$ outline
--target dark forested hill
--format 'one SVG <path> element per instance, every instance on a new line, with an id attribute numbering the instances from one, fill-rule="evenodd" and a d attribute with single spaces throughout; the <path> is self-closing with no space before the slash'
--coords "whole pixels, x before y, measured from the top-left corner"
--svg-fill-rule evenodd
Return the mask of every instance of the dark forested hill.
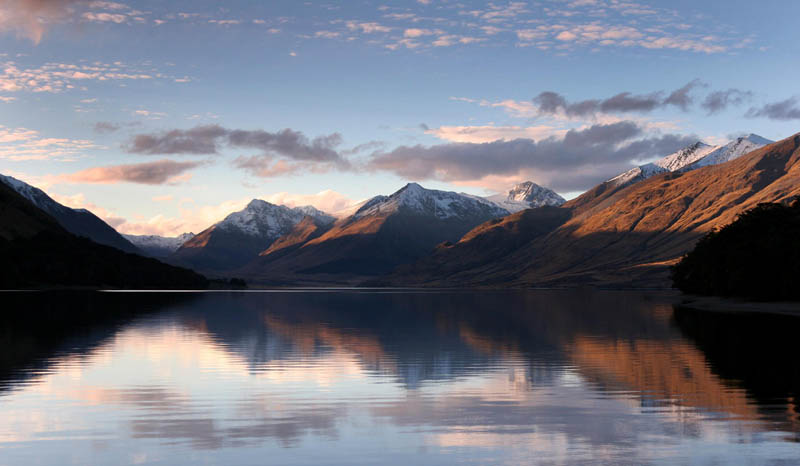
<path id="1" fill-rule="evenodd" d="M 76 236 L 68 232 L 50 215 L 39 208 L 5 184 L 0 183 L 0 289 L 65 287 L 118 288 L 140 289 L 145 288 L 171 289 L 178 288 L 207 288 L 207 280 L 197 273 L 96 243 L 86 238 Z"/>
<path id="2" fill-rule="evenodd" d="M 673 269 L 672 275 L 674 286 L 686 293 L 705 295 L 730 296 L 761 300 L 800 300 L 800 288 L 797 281 L 800 276 L 800 201 L 795 200 L 792 205 L 765 203 L 743 213 L 736 221 L 703 237 L 697 244 Z"/>

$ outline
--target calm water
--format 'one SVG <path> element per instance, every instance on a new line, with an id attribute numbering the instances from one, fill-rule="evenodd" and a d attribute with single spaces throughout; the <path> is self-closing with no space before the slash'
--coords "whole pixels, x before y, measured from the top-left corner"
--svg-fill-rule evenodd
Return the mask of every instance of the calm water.
<path id="1" fill-rule="evenodd" d="M 620 292 L 483 292 L 477 293 L 307 292 L 3 294 L 5 316 L 0 325 L 0 465 L 60 464 L 369 464 L 794 464 L 800 462 L 797 347 L 798 319 L 785 317 L 735 316 L 674 309 L 666 295 Z"/>

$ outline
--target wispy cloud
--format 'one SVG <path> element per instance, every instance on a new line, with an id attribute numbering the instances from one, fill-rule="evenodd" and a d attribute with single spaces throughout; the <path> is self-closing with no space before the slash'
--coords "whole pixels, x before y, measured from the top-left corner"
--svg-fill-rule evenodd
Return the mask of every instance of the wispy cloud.
<path id="1" fill-rule="evenodd" d="M 88 3 L 83 0 L 4 0 L 0 5 L 0 31 L 11 31 L 38 44 L 41 40 L 48 25 L 68 17 L 73 13 L 74 6 Z"/>
<path id="2" fill-rule="evenodd" d="M 738 106 L 753 98 L 753 94 L 751 91 L 747 91 L 736 89 L 729 89 L 722 91 L 715 91 L 707 95 L 702 105 L 709 115 L 720 112 L 731 106 Z"/>
<path id="3" fill-rule="evenodd" d="M 108 63 L 97 62 L 71 63 L 50 63 L 37 67 L 27 67 L 12 61 L 0 62 L 0 92 L 5 94 L 25 92 L 36 93 L 58 93 L 71 90 L 78 90 L 84 87 L 88 82 L 119 82 L 145 80 L 168 79 L 172 78 L 149 66 L 141 67 L 120 62 Z"/>
<path id="4" fill-rule="evenodd" d="M 69 162 L 85 156 L 86 151 L 99 148 L 91 140 L 48 137 L 43 136 L 37 131 L 25 128 L 12 128 L 0 126 L 0 158 L 15 161 L 38 160 L 48 160 Z"/>
<path id="5" fill-rule="evenodd" d="M 800 120 L 800 100 L 796 97 L 792 97 L 781 101 L 766 104 L 760 107 L 753 107 L 747 112 L 746 116 L 751 118 L 758 117 L 763 117 L 774 120 L 788 121 L 789 120 Z"/>
<path id="6" fill-rule="evenodd" d="M 190 175 L 188 172 L 206 163 L 202 161 L 179 162 L 165 159 L 152 162 L 94 167 L 64 176 L 65 180 L 75 183 L 110 184 L 115 184 L 125 182 L 150 185 L 175 184 L 188 180 Z"/>
<path id="7" fill-rule="evenodd" d="M 475 126 L 443 126 L 425 129 L 425 133 L 446 141 L 464 143 L 484 143 L 502 140 L 507 141 L 517 139 L 529 139 L 538 140 L 553 137 L 563 137 L 568 130 L 547 125 L 531 126 L 513 126 L 479 125 Z"/>

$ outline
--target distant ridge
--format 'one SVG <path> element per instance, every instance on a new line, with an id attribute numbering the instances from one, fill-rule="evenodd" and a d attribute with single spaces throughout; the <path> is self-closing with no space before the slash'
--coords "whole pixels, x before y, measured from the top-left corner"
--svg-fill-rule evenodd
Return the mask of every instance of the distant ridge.
<path id="1" fill-rule="evenodd" d="M 558 206 L 566 202 L 565 199 L 550 189 L 540 186 L 530 181 L 516 184 L 506 195 L 500 194 L 492 196 L 486 198 L 512 213 L 525 209 L 546 206 Z"/>
<path id="2" fill-rule="evenodd" d="M 172 254 L 182 245 L 187 241 L 195 237 L 195 233 L 184 233 L 175 237 L 167 237 L 156 235 L 137 235 L 123 234 L 123 237 L 132 243 L 147 256 L 157 258 L 166 258 Z"/>

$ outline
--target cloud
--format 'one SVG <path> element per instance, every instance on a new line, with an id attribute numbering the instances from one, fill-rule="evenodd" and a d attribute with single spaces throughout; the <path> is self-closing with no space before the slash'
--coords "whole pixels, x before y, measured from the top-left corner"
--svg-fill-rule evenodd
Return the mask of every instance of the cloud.
<path id="1" fill-rule="evenodd" d="M 61 195 L 51 192 L 47 194 L 58 202 L 66 206 L 73 208 L 82 208 L 87 209 L 99 217 L 108 224 L 114 228 L 117 228 L 126 222 L 126 219 L 115 214 L 115 213 L 88 201 L 83 193 L 79 193 L 72 195 Z"/>
<path id="2" fill-rule="evenodd" d="M 685 112 L 688 111 L 689 107 L 694 103 L 694 97 L 690 94 L 693 90 L 699 87 L 704 87 L 707 85 L 698 79 L 694 79 L 682 87 L 674 91 L 664 100 L 664 104 L 676 106 Z"/>
<path id="3" fill-rule="evenodd" d="M 41 160 L 73 161 L 84 156 L 86 151 L 99 148 L 92 141 L 87 140 L 51 137 L 44 137 L 37 131 L 25 128 L 11 128 L 0 125 L 0 159 L 6 159 L 14 161 Z"/>
<path id="4" fill-rule="evenodd" d="M 3 0 L 0 4 L 0 32 L 11 31 L 16 32 L 18 36 L 26 38 L 38 44 L 43 37 L 46 29 L 54 24 L 67 21 L 73 18 L 79 18 L 86 22 L 122 24 L 132 20 L 139 22 L 146 22 L 144 16 L 148 13 L 132 9 L 127 5 L 121 3 L 106 1 L 72 0 Z"/>
<path id="5" fill-rule="evenodd" d="M 700 81 L 696 79 L 671 92 L 665 99 L 663 90 L 642 95 L 635 95 L 630 92 L 623 92 L 605 99 L 590 99 L 571 103 L 563 96 L 557 92 L 547 91 L 541 93 L 533 99 L 533 103 L 537 106 L 539 115 L 551 115 L 562 114 L 568 117 L 592 117 L 599 113 L 626 113 L 630 112 L 647 113 L 657 109 L 669 106 L 677 106 L 686 112 L 694 100 L 691 94 L 692 90 L 703 85 Z"/>
<path id="6" fill-rule="evenodd" d="M 269 177 L 301 171 L 324 172 L 333 169 L 348 169 L 351 163 L 335 149 L 342 143 L 341 135 L 337 133 L 310 139 L 301 132 L 288 129 L 276 131 L 228 129 L 218 125 L 204 125 L 185 130 L 177 129 L 159 133 L 135 135 L 132 140 L 125 148 L 129 152 L 149 155 L 162 154 L 190 154 L 203 155 L 218 154 L 223 144 L 233 148 L 259 150 L 259 155 L 241 156 L 233 160 L 234 166 L 247 171 L 256 176 Z"/>
<path id="7" fill-rule="evenodd" d="M 128 18 L 126 14 L 112 13 L 107 13 L 103 12 L 99 13 L 87 12 L 82 15 L 82 18 L 88 21 L 97 22 L 112 22 L 118 24 L 126 22 Z"/>
<path id="8" fill-rule="evenodd" d="M 174 79 L 150 66 L 136 66 L 121 62 L 107 63 L 98 62 L 88 63 L 61 63 L 51 62 L 36 68 L 25 68 L 13 61 L 0 62 L 0 92 L 7 92 L 58 93 L 70 90 L 83 88 L 89 81 L 102 82 Z"/>
<path id="9" fill-rule="evenodd" d="M 103 122 L 97 122 L 94 126 L 94 130 L 96 133 L 105 134 L 112 133 L 120 129 L 120 125 L 114 123 L 102 121 Z"/>
<path id="10" fill-rule="evenodd" d="M 38 44 L 42 38 L 48 25 L 61 20 L 71 15 L 73 6 L 88 3 L 84 0 L 4 0 L 0 5 L 0 31 L 14 31 L 21 37 L 25 37 Z"/>
<path id="11" fill-rule="evenodd" d="M 401 146 L 389 152 L 375 152 L 368 164 L 370 170 L 388 171 L 408 179 L 422 180 L 433 179 L 450 182 L 464 182 L 478 180 L 488 176 L 512 176 L 524 171 L 537 173 L 543 179 L 549 180 L 551 188 L 562 191 L 581 190 L 610 177 L 631 166 L 631 161 L 653 159 L 695 142 L 696 138 L 670 134 L 655 136 L 646 136 L 641 126 L 629 121 L 603 125 L 599 124 L 581 130 L 569 130 L 562 138 L 552 137 L 537 142 L 531 139 L 519 139 L 481 143 L 455 143 L 430 146 Z"/>
<path id="12" fill-rule="evenodd" d="M 281 192 L 262 197 L 261 198 L 266 201 L 274 204 L 285 205 L 289 207 L 294 207 L 311 205 L 320 210 L 327 213 L 333 213 L 345 210 L 357 205 L 360 201 L 352 199 L 341 193 L 328 189 L 315 194 L 300 194 L 285 192 Z"/>
<path id="13" fill-rule="evenodd" d="M 343 150 L 340 152 L 343 156 L 352 155 L 363 152 L 373 150 L 381 149 L 385 147 L 386 143 L 382 141 L 374 141 L 368 141 L 368 142 L 357 145 L 350 149 Z M 427 129 L 427 126 L 424 128 Z"/>
<path id="14" fill-rule="evenodd" d="M 567 130 L 544 125 L 527 127 L 519 126 L 504 126 L 484 125 L 482 126 L 443 126 L 431 129 L 427 128 L 425 133 L 450 142 L 483 143 L 501 140 L 511 140 L 525 138 L 538 140 L 556 136 L 562 137 L 566 134 Z"/>
<path id="15" fill-rule="evenodd" d="M 800 99 L 793 97 L 782 101 L 766 104 L 759 108 L 752 108 L 747 112 L 746 116 L 751 118 L 758 117 L 765 117 L 774 120 L 793 120 L 800 119 Z"/>
<path id="16" fill-rule="evenodd" d="M 131 164 L 95 167 L 64 176 L 67 181 L 80 183 L 114 184 L 124 182 L 151 185 L 175 184 L 188 179 L 188 171 L 205 164 L 205 162 L 178 162 L 164 159 L 158 161 L 136 164 Z"/>
<path id="17" fill-rule="evenodd" d="M 384 33 L 389 32 L 393 29 L 391 27 L 385 26 L 375 22 L 366 22 L 350 21 L 346 21 L 346 25 L 349 30 L 354 31 L 359 31 L 363 33 L 369 34 L 376 33 Z"/>
<path id="18" fill-rule="evenodd" d="M 205 155 L 218 153 L 218 140 L 228 134 L 228 130 L 218 125 L 201 125 L 188 130 L 177 129 L 157 134 L 139 134 L 134 136 L 132 140 L 125 148 L 128 152 L 148 155 L 163 154 L 201 154 Z"/>
<path id="19" fill-rule="evenodd" d="M 717 113 L 724 110 L 729 106 L 740 105 L 752 98 L 753 93 L 749 91 L 745 91 L 737 89 L 730 89 L 722 91 L 716 91 L 708 94 L 702 104 L 702 107 L 707 110 L 709 115 Z"/>

